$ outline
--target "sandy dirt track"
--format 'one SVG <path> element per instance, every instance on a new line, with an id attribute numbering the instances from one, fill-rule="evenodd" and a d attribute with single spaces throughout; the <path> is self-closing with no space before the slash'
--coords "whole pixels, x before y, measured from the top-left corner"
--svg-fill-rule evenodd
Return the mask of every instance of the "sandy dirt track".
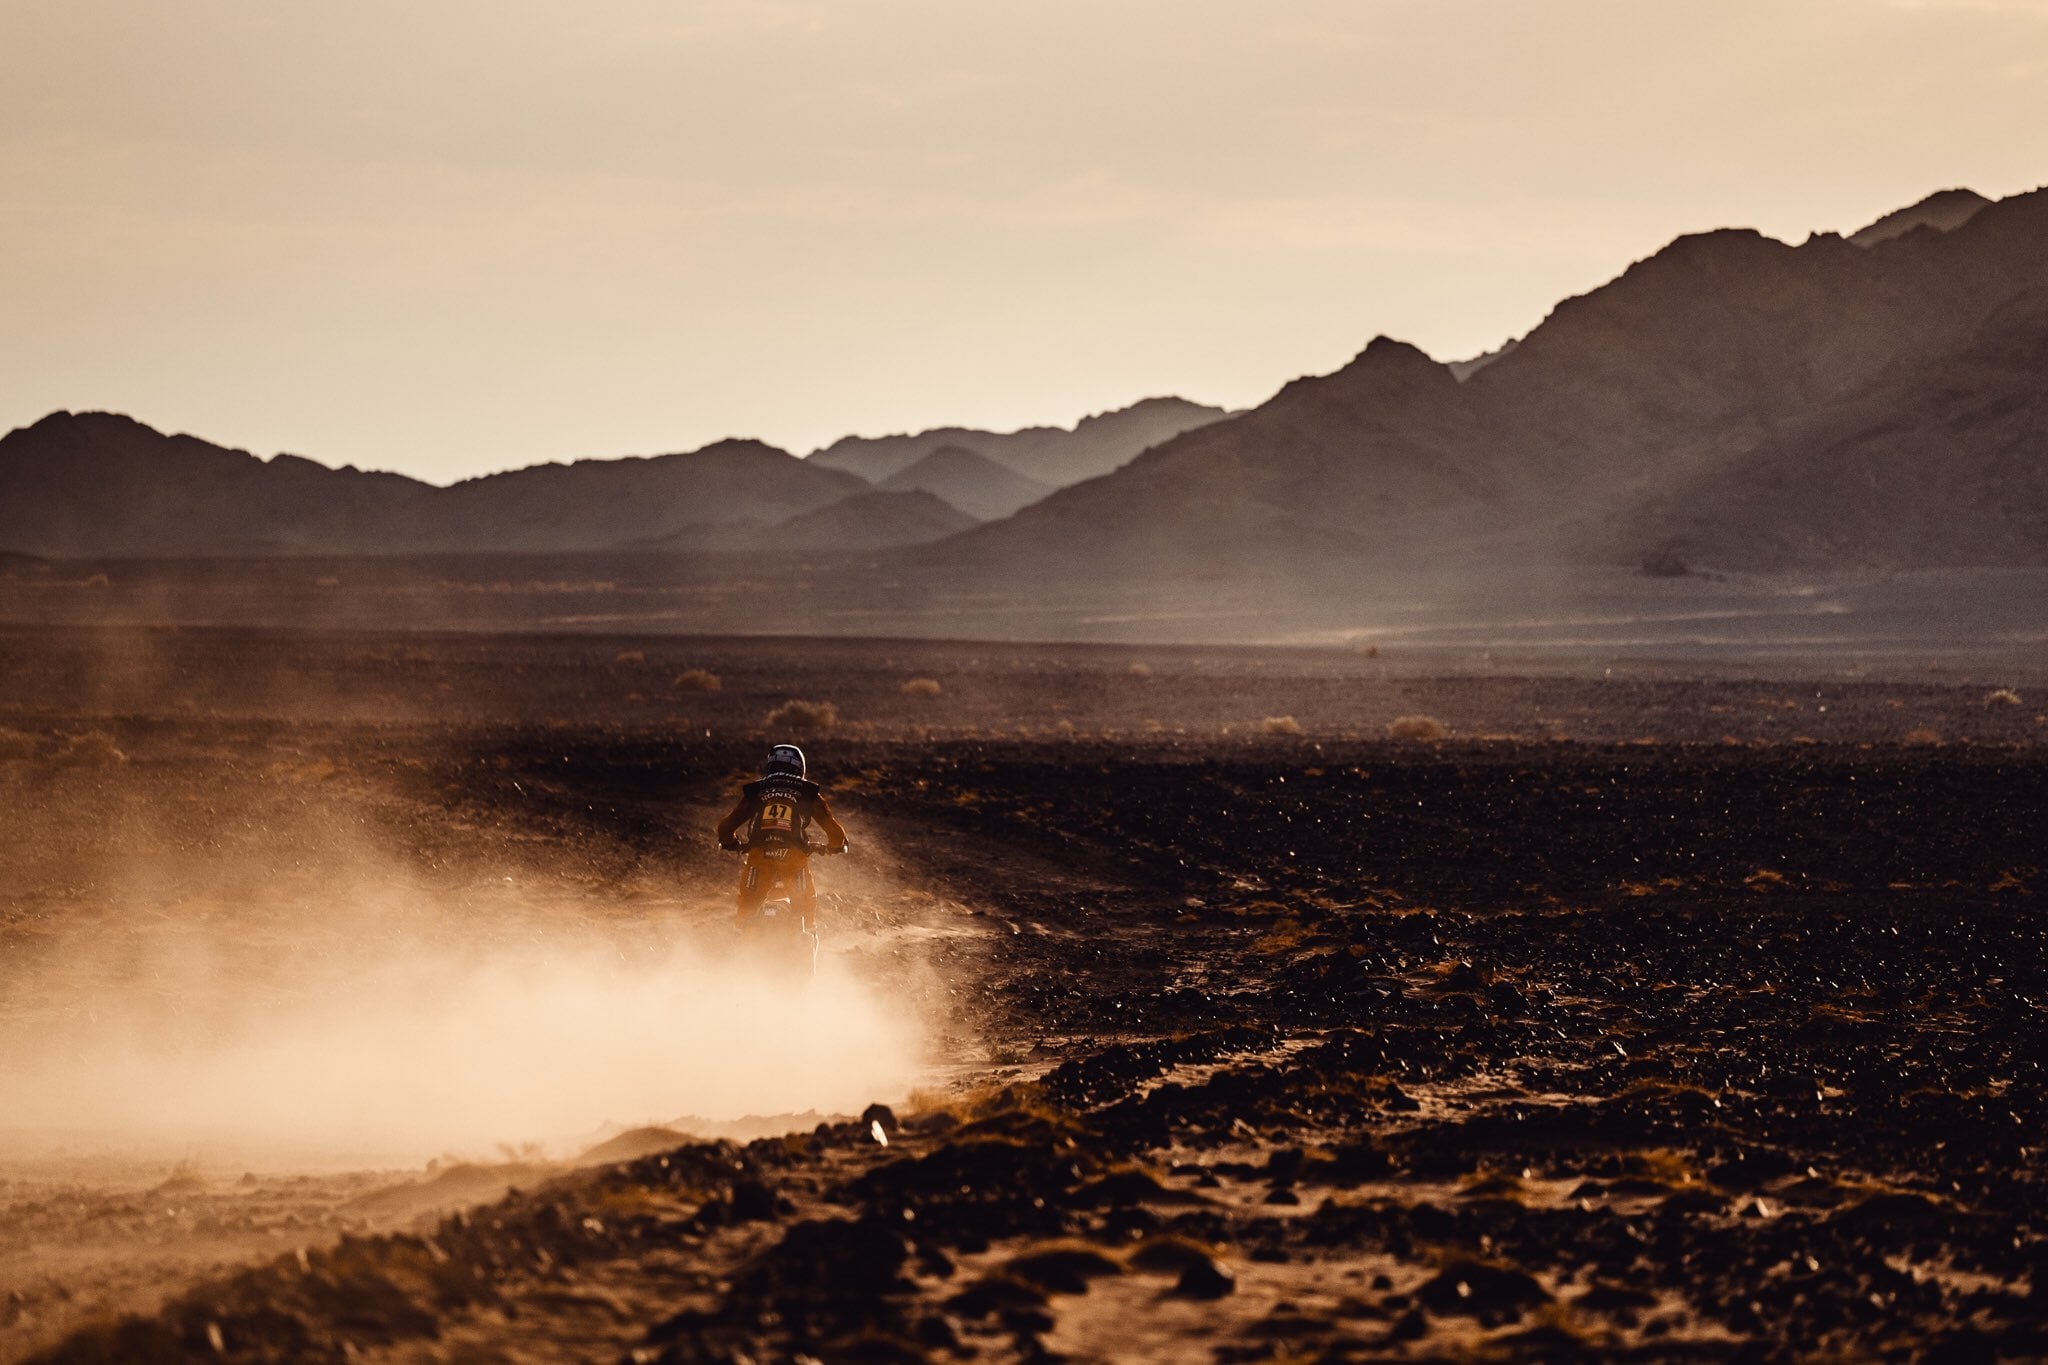
<path id="1" fill-rule="evenodd" d="M 791 697 L 836 703 L 839 722 L 810 746 L 860 849 L 826 869 L 841 1027 L 865 1026 L 877 995 L 917 1024 L 915 1057 L 771 1138 L 603 1131 L 605 1120 L 689 1119 L 693 1104 L 581 1117 L 599 1159 L 578 1167 L 574 1143 L 518 1149 L 553 1114 L 526 1090 L 638 1097 L 593 1056 L 572 1068 L 506 1018 L 534 1066 L 500 1116 L 510 1152 L 457 1152 L 430 1170 L 283 1153 L 288 1116 L 255 1107 L 231 1159 L 223 1140 L 51 1149 L 12 1131 L 0 1193 L 0 1350 L 50 1359 L 1163 1359 L 2025 1357 L 2048 1351 L 2042 1157 L 2044 758 L 2036 688 L 2004 677 L 1685 678 L 1646 665 L 1591 677 L 1437 676 L 1355 654 L 441 637 L 12 632 L 0 661 L 0 725 L 21 738 L 3 759 L 7 1063 L 22 1076 L 24 1036 L 91 1037 L 90 1012 L 198 979 L 254 981 L 265 1019 L 298 1018 L 304 994 L 345 990 L 363 963 L 311 917 L 337 886 L 386 906 L 373 931 L 439 967 L 451 945 L 525 944 L 573 977 L 593 940 L 630 957 L 678 940 L 714 961 L 730 867 L 691 840 L 759 749 L 766 711 Z M 178 938 L 205 925 L 206 977 L 165 977 L 164 955 L 76 951 Z M 608 1025 L 517 976 L 528 1011 L 581 1047 Z M 189 1052 L 245 1026 L 241 1013 L 151 1013 Z M 1390 721 L 1427 713 L 1442 738 L 1389 740 Z M 460 1125 L 422 1099 L 417 1121 Z M 357 1142 L 397 1156 L 381 1127 Z"/>

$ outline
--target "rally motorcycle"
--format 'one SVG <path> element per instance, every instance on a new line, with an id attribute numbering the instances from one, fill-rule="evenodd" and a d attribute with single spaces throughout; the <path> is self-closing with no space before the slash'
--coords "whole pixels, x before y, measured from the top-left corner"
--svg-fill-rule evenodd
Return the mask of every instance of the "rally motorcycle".
<path id="1" fill-rule="evenodd" d="M 805 863 L 786 864 L 771 852 L 763 871 L 771 878 L 760 908 L 737 923 L 742 954 L 771 968 L 795 976 L 815 976 L 819 954 L 819 937 L 815 921 L 807 922 L 794 901 L 795 870 Z M 806 843 L 803 850 L 807 857 L 840 852 L 823 845 Z"/>

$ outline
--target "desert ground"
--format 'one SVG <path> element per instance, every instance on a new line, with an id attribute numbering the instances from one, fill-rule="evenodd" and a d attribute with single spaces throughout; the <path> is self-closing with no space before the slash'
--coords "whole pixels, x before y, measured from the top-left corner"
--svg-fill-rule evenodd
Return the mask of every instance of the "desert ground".
<path id="1" fill-rule="evenodd" d="M 0 630 L 0 1359 L 681 1361 L 2035 1358 L 2048 1353 L 2044 922 L 2048 667 L 2021 655 L 1701 659 L 1633 653 L 1237 648 L 43 625 Z M 805 982 L 735 952 L 728 862 L 708 831 L 771 734 L 803 741 L 855 850 L 822 866 L 824 964 Z"/>

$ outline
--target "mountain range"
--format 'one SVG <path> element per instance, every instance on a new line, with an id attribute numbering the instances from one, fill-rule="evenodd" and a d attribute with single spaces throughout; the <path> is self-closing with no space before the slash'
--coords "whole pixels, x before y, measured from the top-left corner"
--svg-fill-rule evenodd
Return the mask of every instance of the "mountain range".
<path id="1" fill-rule="evenodd" d="M 961 445 L 946 444 L 939 447 L 879 481 L 879 488 L 897 491 L 922 491 L 935 495 L 980 521 L 1005 517 L 1054 491 L 1053 485 L 1015 472 L 1001 463 Z"/>
<path id="2" fill-rule="evenodd" d="M 403 476 L 327 467 L 289 454 L 266 460 L 187 436 L 167 436 L 122 415 L 57 412 L 0 440 L 0 545 L 46 555 L 159 556 L 596 550 L 741 526 L 776 524 L 871 489 L 856 475 L 813 465 L 758 442 L 728 440 L 688 454 L 541 465 L 439 487 Z"/>
<path id="3" fill-rule="evenodd" d="M 1056 487 L 957 443 L 917 437 L 884 438 L 906 461 L 852 460 L 865 474 L 823 458 L 803 459 L 757 441 L 731 440 L 681 454 L 542 464 L 440 487 L 395 474 L 336 469 L 290 454 L 266 460 L 189 436 L 168 436 L 121 414 L 59 412 L 0 438 L 0 547 L 60 556 L 160 556 L 717 550 L 773 542 L 815 551 L 883 548 L 934 539 L 1016 511 Z M 1157 398 L 1065 428 L 1037 428 L 1028 433 L 950 432 L 959 439 L 1037 454 L 1037 468 L 1115 467 L 1161 436 L 1221 415 L 1221 410 Z"/>
<path id="4" fill-rule="evenodd" d="M 1073 428 L 1035 427 L 1004 433 L 949 427 L 902 435 L 844 438 L 810 455 L 812 461 L 830 467 L 848 469 L 878 484 L 945 447 L 964 448 L 1044 485 L 1063 486 L 1114 471 L 1139 453 L 1176 436 L 1232 415 L 1225 410 L 1174 397 L 1153 397 L 1120 409 L 1084 418 Z"/>
<path id="5" fill-rule="evenodd" d="M 1746 230 L 1684 236 L 1592 293 L 1564 301 L 1531 333 L 1464 377 L 1409 345 L 1381 337 L 1336 373 L 1295 381 L 1260 408 L 1166 441 L 1109 475 L 1066 488 L 1008 518 L 917 551 L 930 570 L 1029 581 L 1258 573 L 1307 580 L 1349 563 L 1511 575 L 1520 565 L 1580 562 L 1638 564 L 1655 572 L 1821 565 L 1867 568 L 2048 564 L 2048 192 L 1973 205 L 1949 192 L 1848 238 L 1824 232 L 1795 247 Z"/>
<path id="6" fill-rule="evenodd" d="M 1556 564 L 1621 565 L 1649 571 L 2048 565 L 2048 191 L 1995 201 L 1951 189 L 1846 235 L 1818 233 L 1796 247 L 1743 229 L 1685 235 L 1594 291 L 1562 302 L 1533 331 L 1482 359 L 1448 365 L 1383 336 L 1334 373 L 1295 380 L 1257 408 L 1234 414 L 1177 399 L 1151 399 L 1065 427 L 846 438 L 803 458 L 751 441 L 726 441 L 687 454 L 542 465 L 444 487 L 282 455 L 266 461 L 109 414 L 58 413 L 0 439 L 0 548 L 48 556 L 713 551 L 772 543 L 810 552 L 880 554 L 890 583 L 971 584 L 1029 594 L 1068 582 L 1158 583 L 1229 577 L 1338 590 L 1386 567 L 1485 576 Z"/>

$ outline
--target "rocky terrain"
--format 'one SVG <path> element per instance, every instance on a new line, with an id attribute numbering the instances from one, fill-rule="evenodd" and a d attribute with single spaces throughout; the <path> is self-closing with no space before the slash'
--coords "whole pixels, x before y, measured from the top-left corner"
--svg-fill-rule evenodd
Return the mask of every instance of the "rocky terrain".
<path id="1" fill-rule="evenodd" d="M 0 659 L 0 803 L 12 826 L 0 920 L 12 978 L 6 1047 L 52 1029 L 66 996 L 41 964 L 72 921 L 115 944 L 199 919 L 263 932 L 249 971 L 319 926 L 256 908 L 308 898 L 336 873 L 322 830 L 349 829 L 412 894 L 463 907 L 455 933 L 524 940 L 574 912 L 619 946 L 717 930 L 728 872 L 701 835 L 768 733 L 799 725 L 857 853 L 826 868 L 828 957 L 927 1020 L 923 1078 L 765 1135 L 623 1131 L 588 1155 L 532 1153 L 423 1173 L 220 1173 L 191 1149 L 58 1173 L 17 1154 L 0 1187 L 1 1350 L 45 1360 L 1115 1360 L 2030 1358 L 2048 1351 L 2042 1168 L 2042 736 L 2038 679 L 1944 673 L 1695 677 L 1640 665 L 1553 676 L 1446 675 L 1344 652 L 350 634 L 14 631 Z M 536 1065 L 519 1084 L 542 1095 L 576 1080 Z"/>

